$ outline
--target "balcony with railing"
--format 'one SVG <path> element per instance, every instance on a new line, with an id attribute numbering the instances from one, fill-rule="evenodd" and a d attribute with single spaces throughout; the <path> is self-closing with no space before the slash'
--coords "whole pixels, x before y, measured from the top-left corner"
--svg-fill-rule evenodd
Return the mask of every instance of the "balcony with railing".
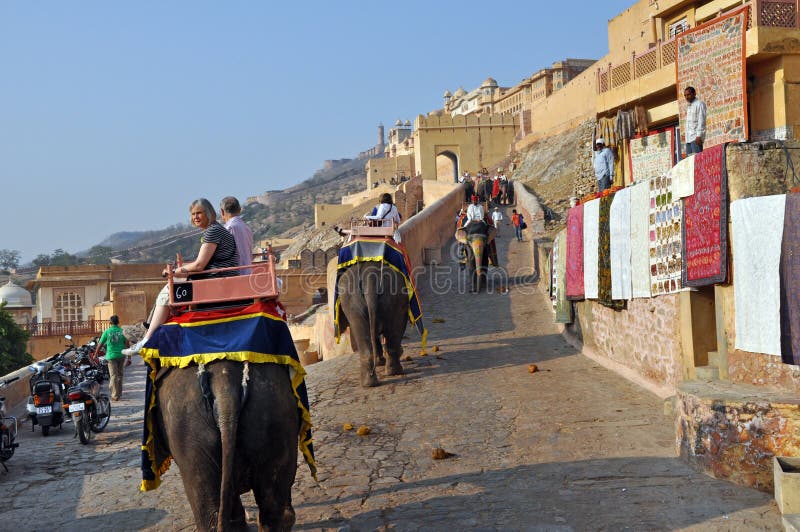
<path id="1" fill-rule="evenodd" d="M 49 336 L 63 336 L 68 334 L 73 336 L 91 334 L 100 334 L 111 325 L 108 320 L 102 320 L 88 319 L 90 320 L 70 321 L 55 321 L 39 323 L 30 323 L 22 325 L 22 328 L 28 332 L 32 337 Z"/>
<path id="2" fill-rule="evenodd" d="M 596 91 L 599 96 L 614 91 L 655 72 L 665 69 L 673 75 L 670 83 L 674 83 L 674 64 L 676 60 L 676 38 L 665 41 L 658 41 L 645 52 L 633 53 L 630 60 L 616 65 L 610 64 L 597 70 Z M 763 28 L 773 28 L 793 30 L 800 29 L 800 0 L 752 0 L 744 5 L 750 5 L 748 25 L 748 34 L 753 28 L 755 19 L 756 30 Z M 759 47 L 755 50 L 748 48 L 748 57 L 758 52 L 770 37 L 752 39 L 748 38 L 748 45 L 755 44 Z M 663 82 L 655 84 L 655 90 L 667 87 Z M 603 107 L 611 108 L 618 102 L 608 101 Z"/>

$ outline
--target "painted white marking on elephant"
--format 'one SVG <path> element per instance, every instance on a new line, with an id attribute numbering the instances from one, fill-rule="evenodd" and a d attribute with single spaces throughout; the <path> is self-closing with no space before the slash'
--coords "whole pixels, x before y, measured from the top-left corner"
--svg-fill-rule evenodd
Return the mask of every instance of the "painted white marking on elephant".
<path id="1" fill-rule="evenodd" d="M 249 362 L 245 361 L 244 364 L 242 382 L 242 386 L 246 388 L 249 378 Z"/>
<path id="2" fill-rule="evenodd" d="M 201 374 L 205 372 L 205 364 L 200 363 L 199 365 L 198 363 L 198 369 L 197 374 L 198 376 L 203 375 Z"/>

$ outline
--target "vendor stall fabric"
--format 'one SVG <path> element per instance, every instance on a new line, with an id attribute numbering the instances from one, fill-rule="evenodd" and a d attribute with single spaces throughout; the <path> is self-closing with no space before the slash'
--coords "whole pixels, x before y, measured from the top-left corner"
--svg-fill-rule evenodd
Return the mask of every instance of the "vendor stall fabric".
<path id="1" fill-rule="evenodd" d="M 800 193 L 786 194 L 785 211 L 785 216 L 780 264 L 779 268 L 780 284 L 780 313 L 782 361 L 788 364 L 800 365 Z"/>
<path id="2" fill-rule="evenodd" d="M 616 309 L 624 308 L 625 302 L 619 300 L 615 301 L 612 297 L 611 249 L 610 248 L 610 213 L 611 207 L 615 194 L 610 194 L 599 198 L 598 231 L 598 302 L 608 307 Z"/>
<path id="3" fill-rule="evenodd" d="M 717 145 L 694 156 L 694 194 L 684 199 L 683 252 L 682 281 L 684 286 L 698 287 L 726 282 L 727 277 L 727 258 L 728 248 L 727 233 L 728 225 L 727 208 L 728 204 L 727 179 L 725 164 L 725 145 Z"/>
<path id="4" fill-rule="evenodd" d="M 672 182 L 672 189 L 673 197 L 677 199 L 686 197 L 694 194 L 695 159 L 695 155 L 693 154 L 681 160 L 666 173 Z"/>
<path id="5" fill-rule="evenodd" d="M 610 209 L 610 258 L 611 280 L 611 295 L 613 300 L 624 300 L 631 299 L 632 295 L 631 270 L 631 188 L 625 188 L 615 194 Z"/>
<path id="6" fill-rule="evenodd" d="M 600 199 L 595 199 L 584 204 L 583 230 L 584 284 L 584 295 L 586 299 L 598 299 L 598 248 L 599 226 L 599 217 Z"/>
<path id="7" fill-rule="evenodd" d="M 573 319 L 572 306 L 571 302 L 567 299 L 566 294 L 567 234 L 566 229 L 557 235 L 554 248 L 558 250 L 558 255 L 554 257 L 555 286 L 556 302 L 556 323 L 572 323 Z"/>
<path id="8" fill-rule="evenodd" d="M 785 194 L 741 199 L 730 203 L 733 253 L 735 313 L 735 349 L 781 356 L 780 293 L 780 277 L 779 273 L 786 198 Z"/>
<path id="9" fill-rule="evenodd" d="M 583 237 L 583 204 L 579 204 L 569 209 L 567 216 L 566 277 L 566 295 L 568 299 L 574 299 L 579 300 L 584 298 L 584 280 Z"/>
<path id="10" fill-rule="evenodd" d="M 649 222 L 651 294 L 653 296 L 677 292 L 681 289 L 681 221 L 682 217 L 680 200 L 673 200 L 672 181 L 668 176 L 661 176 L 650 180 L 650 199 Z"/>
<path id="11" fill-rule="evenodd" d="M 650 184 L 649 180 L 635 184 L 630 189 L 630 240 L 631 262 L 631 283 L 632 287 L 631 294 L 633 298 L 651 298 L 650 267 L 650 255 L 649 224 Z"/>

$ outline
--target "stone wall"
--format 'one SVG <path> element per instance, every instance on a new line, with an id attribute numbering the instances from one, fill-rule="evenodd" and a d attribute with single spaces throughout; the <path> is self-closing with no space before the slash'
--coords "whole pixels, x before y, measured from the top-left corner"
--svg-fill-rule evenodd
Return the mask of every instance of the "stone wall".
<path id="1" fill-rule="evenodd" d="M 676 444 L 678 453 L 693 466 L 715 477 L 769 492 L 773 489 L 772 456 L 799 456 L 800 452 L 797 435 L 800 431 L 800 401 L 795 394 L 779 394 L 767 392 L 761 387 L 739 385 L 735 389 L 723 383 L 686 382 L 680 385 L 676 398 Z"/>
<path id="2" fill-rule="evenodd" d="M 421 176 L 416 176 L 398 186 L 394 196 L 394 201 L 403 220 L 407 220 L 417 213 L 417 209 L 420 203 L 423 199 L 423 180 Z"/>
<path id="3" fill-rule="evenodd" d="M 668 395 L 682 379 L 682 355 L 679 295 L 673 294 L 647 299 L 636 299 L 629 301 L 626 310 L 616 311 L 593 301 L 579 301 L 574 304 L 575 321 L 567 327 L 568 333 L 580 339 L 585 352 L 608 361 L 622 374 L 660 395 Z"/>
<path id="4" fill-rule="evenodd" d="M 513 181 L 516 206 L 518 210 L 521 210 L 525 219 L 529 229 L 534 233 L 541 233 L 545 231 L 544 222 L 544 212 L 541 207 L 538 198 L 527 190 L 523 183 L 517 181 Z"/>

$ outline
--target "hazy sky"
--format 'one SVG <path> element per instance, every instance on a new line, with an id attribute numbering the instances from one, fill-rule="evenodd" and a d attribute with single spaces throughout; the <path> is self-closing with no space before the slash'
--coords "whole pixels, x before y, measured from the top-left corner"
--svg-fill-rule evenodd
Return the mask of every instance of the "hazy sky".
<path id="1" fill-rule="evenodd" d="M 440 2 L 433 0 L 346 2 L 316 1 L 294 2 L 232 1 L 41 2 L 0 0 L 0 183 L 4 207 L 0 247 L 21 250 L 23 262 L 58 248 L 77 253 L 117 231 L 156 229 L 188 219 L 188 203 L 196 197 L 207 197 L 216 205 L 224 195 L 247 196 L 296 184 L 321 166 L 323 159 L 349 157 L 375 144 L 378 121 L 390 127 L 397 118 L 408 119 L 441 107 L 444 89 L 474 89 L 489 75 L 507 87 L 556 60 L 568 57 L 598 58 L 607 53 L 607 20 L 627 8 L 633 0 L 575 1 L 555 5 L 565 8 L 555 16 L 551 1 Z"/>

